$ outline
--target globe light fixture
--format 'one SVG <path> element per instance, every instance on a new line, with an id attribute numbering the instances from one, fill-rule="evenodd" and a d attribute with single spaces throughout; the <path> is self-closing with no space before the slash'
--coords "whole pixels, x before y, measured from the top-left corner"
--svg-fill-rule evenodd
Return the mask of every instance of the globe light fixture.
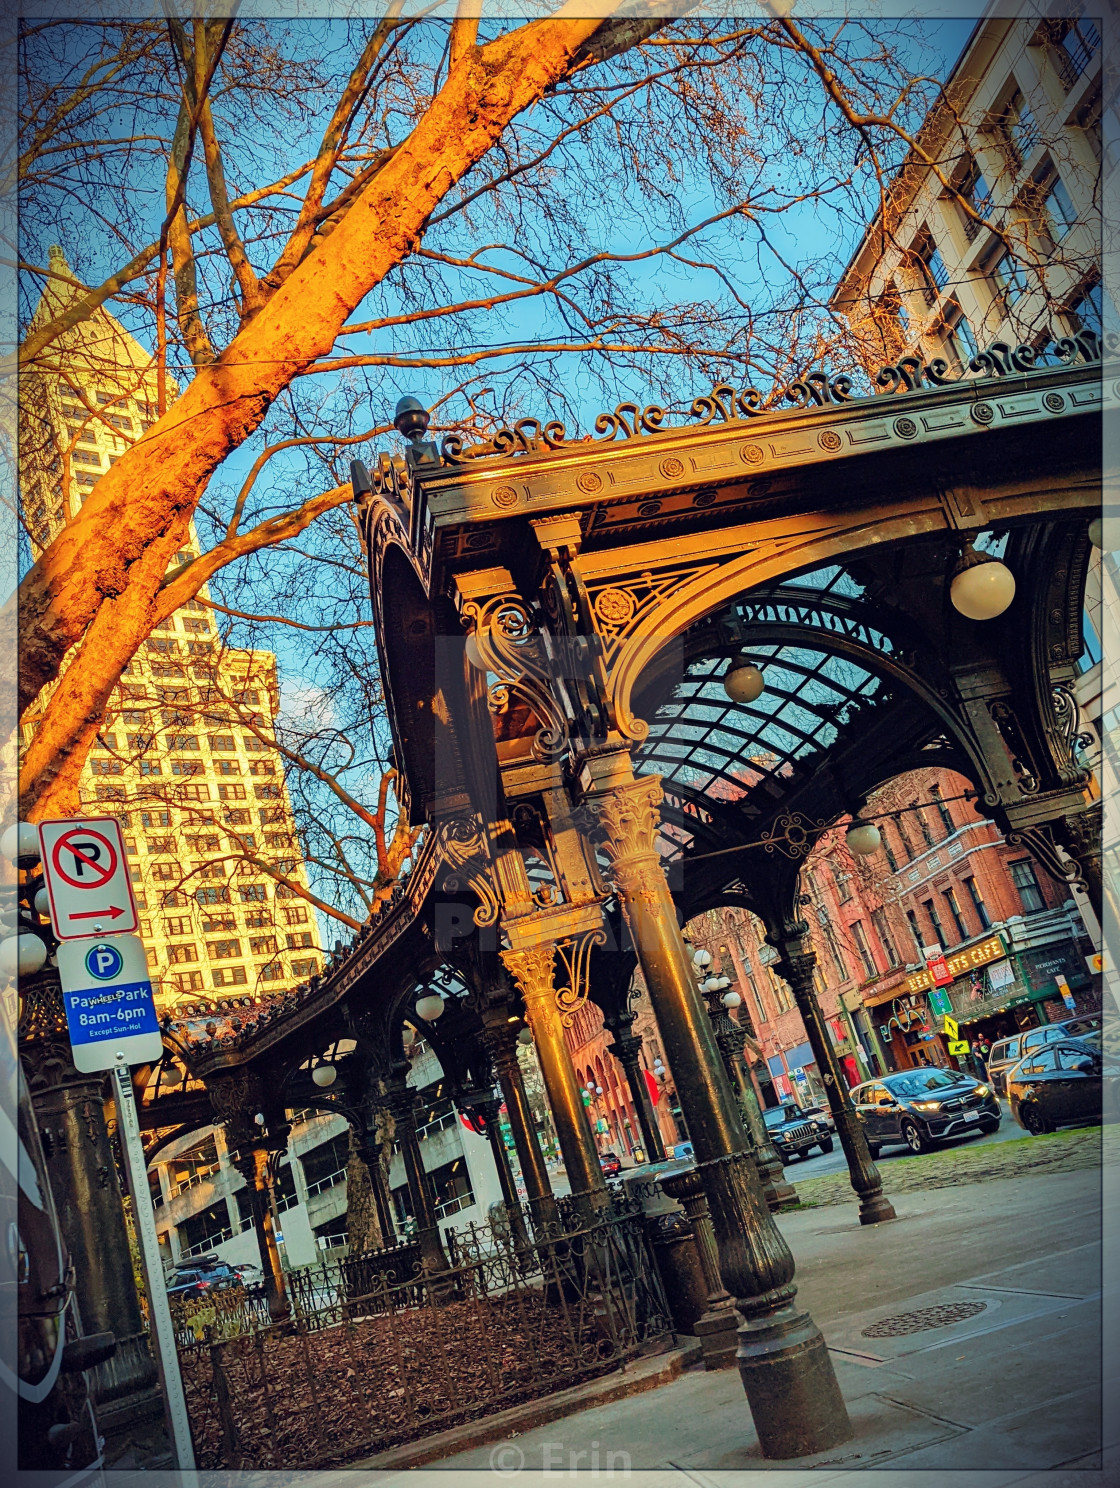
<path id="1" fill-rule="evenodd" d="M 996 618 L 1007 610 L 1015 597 L 1016 585 L 1014 576 L 1007 566 L 990 555 L 976 552 L 970 541 L 965 547 L 954 569 L 950 585 L 950 599 L 955 609 L 967 618 L 980 621 Z"/>
<path id="2" fill-rule="evenodd" d="M 39 889 L 34 897 L 33 904 L 35 911 L 45 917 L 49 917 L 50 913 L 50 904 L 48 891 L 44 888 Z"/>
<path id="3" fill-rule="evenodd" d="M 12 862 L 37 860 L 40 856 L 40 850 L 37 830 L 32 823 L 18 822 L 6 830 L 0 838 L 0 852 Z"/>
<path id="4" fill-rule="evenodd" d="M 857 856 L 867 856 L 880 849 L 882 841 L 880 829 L 874 824 L 869 822 L 854 822 L 846 831 L 845 842 L 850 852 Z"/>
<path id="5" fill-rule="evenodd" d="M 333 1064 L 322 1063 L 315 1066 L 312 1071 L 313 1082 L 320 1088 L 328 1088 L 334 1084 L 337 1078 L 337 1070 Z"/>
<path id="6" fill-rule="evenodd" d="M 415 1010 L 418 1016 L 428 1022 L 433 1022 L 441 1016 L 445 1008 L 444 998 L 439 993 L 427 993 L 416 1001 Z"/>
<path id="7" fill-rule="evenodd" d="M 465 648 L 467 658 L 472 667 L 484 672 L 488 669 L 482 654 L 476 633 L 472 632 L 466 637 Z"/>
<path id="8" fill-rule="evenodd" d="M 533 1036 L 531 1030 L 527 1027 L 523 1027 L 517 1035 L 517 1043 L 524 1047 L 531 1047 L 533 1044 Z"/>
<path id="9" fill-rule="evenodd" d="M 740 1006 L 742 1002 L 741 996 L 735 989 L 731 989 L 724 992 L 721 998 L 722 1005 L 729 1010 L 734 1009 Z"/>
<path id="10" fill-rule="evenodd" d="M 181 1084 L 184 1078 L 184 1072 L 182 1068 L 173 1062 L 161 1065 L 161 1082 L 168 1086 L 175 1086 Z"/>
<path id="11" fill-rule="evenodd" d="M 702 948 L 695 951 L 692 959 L 695 967 L 699 970 L 705 970 L 711 963 L 712 958 L 711 953 L 707 950 Z"/>
<path id="12" fill-rule="evenodd" d="M 733 663 L 722 679 L 722 684 L 725 692 L 731 701 L 742 704 L 752 703 L 764 692 L 765 683 L 762 671 L 744 652 Z"/>
<path id="13" fill-rule="evenodd" d="M 34 974 L 42 968 L 47 958 L 47 947 L 37 935 L 25 932 L 0 940 L 0 974 L 25 976 Z"/>
<path id="14" fill-rule="evenodd" d="M 417 1035 L 415 1029 L 406 1024 L 402 1030 L 402 1045 L 406 1050 L 412 1047 L 415 1043 Z"/>
<path id="15" fill-rule="evenodd" d="M 1104 544 L 1103 521 L 1102 517 L 1096 517 L 1089 523 L 1088 530 L 1088 536 L 1091 543 L 1096 549 L 1103 549 Z"/>

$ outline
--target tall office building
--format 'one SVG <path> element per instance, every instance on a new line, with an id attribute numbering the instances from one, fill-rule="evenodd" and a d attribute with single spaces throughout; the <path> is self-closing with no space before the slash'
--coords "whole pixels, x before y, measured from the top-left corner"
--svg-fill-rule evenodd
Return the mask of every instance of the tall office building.
<path id="1" fill-rule="evenodd" d="M 85 810 L 116 816 L 122 824 L 158 1005 L 185 1014 L 288 990 L 307 979 L 322 964 L 315 915 L 300 892 L 308 883 L 274 728 L 281 701 L 274 653 L 228 647 L 219 635 L 205 588 L 155 630 L 126 668 L 83 772 L 80 793 Z M 122 324 L 102 308 L 51 344 L 48 367 L 23 376 L 20 391 L 20 457 L 22 510 L 33 557 L 40 553 L 81 506 L 105 471 L 148 431 L 157 416 L 157 380 L 153 358 Z M 82 290 L 60 249 L 51 249 L 50 278 L 30 326 L 58 317 Z M 199 551 L 193 531 L 175 566 L 189 562 Z M 25 741 L 35 729 L 34 710 L 24 725 Z"/>

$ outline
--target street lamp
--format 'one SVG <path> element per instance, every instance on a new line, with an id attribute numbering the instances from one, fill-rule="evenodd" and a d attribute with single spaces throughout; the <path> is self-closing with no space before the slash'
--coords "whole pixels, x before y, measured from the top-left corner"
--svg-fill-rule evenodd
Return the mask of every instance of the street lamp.
<path id="1" fill-rule="evenodd" d="M 418 999 L 415 1005 L 415 1010 L 418 1016 L 428 1022 L 432 1022 L 439 1018 L 444 1011 L 445 1005 L 443 997 L 438 993 L 429 992 Z"/>
<path id="2" fill-rule="evenodd" d="M 722 684 L 726 694 L 733 702 L 744 704 L 754 702 L 764 692 L 765 682 L 762 672 L 746 653 L 742 653 L 733 663 L 722 679 Z"/>
<path id="3" fill-rule="evenodd" d="M 38 834 L 35 825 L 25 822 L 17 822 L 8 828 L 0 838 L 0 853 L 13 862 L 29 862 L 39 859 L 40 853 Z"/>
<path id="4" fill-rule="evenodd" d="M 1102 517 L 1096 517 L 1089 523 L 1088 530 L 1088 536 L 1091 543 L 1096 549 L 1103 549 L 1104 544 L 1103 521 Z"/>
<path id="5" fill-rule="evenodd" d="M 853 822 L 846 831 L 845 842 L 850 852 L 857 856 L 867 856 L 875 852 L 880 848 L 882 840 L 880 829 L 874 824 L 869 822 Z"/>
<path id="6" fill-rule="evenodd" d="M 710 966 L 712 958 L 710 953 L 707 949 L 700 948 L 693 953 L 693 963 L 698 971 L 704 971 Z"/>
<path id="7" fill-rule="evenodd" d="M 4 938 L 0 943 L 0 973 L 8 975 L 32 975 L 42 968 L 47 958 L 47 947 L 36 934 L 25 932 Z"/>
<path id="8" fill-rule="evenodd" d="M 1016 588 L 1015 578 L 1008 567 L 990 554 L 977 553 L 969 540 L 965 546 L 953 571 L 950 586 L 950 599 L 957 611 L 967 618 L 981 621 L 997 617 L 1006 611 L 1014 599 Z"/>
<path id="9" fill-rule="evenodd" d="M 524 1047 L 529 1047 L 533 1045 L 533 1036 L 531 1030 L 527 1027 L 523 1027 L 517 1035 L 517 1042 Z"/>
<path id="10" fill-rule="evenodd" d="M 334 1084 L 337 1078 L 337 1069 L 333 1064 L 325 1063 L 320 1063 L 313 1068 L 312 1073 L 313 1082 L 320 1088 L 328 1088 Z"/>

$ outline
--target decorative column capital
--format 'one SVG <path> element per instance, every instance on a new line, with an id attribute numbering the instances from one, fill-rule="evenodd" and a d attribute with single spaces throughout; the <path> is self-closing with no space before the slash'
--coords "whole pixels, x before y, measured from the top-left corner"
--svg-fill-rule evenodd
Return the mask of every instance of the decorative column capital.
<path id="1" fill-rule="evenodd" d="M 586 796 L 585 810 L 603 836 L 602 845 L 607 853 L 615 876 L 631 860 L 656 857 L 655 839 L 660 823 L 660 809 L 663 793 L 660 775 L 644 775 L 614 786 L 600 793 Z"/>
<path id="2" fill-rule="evenodd" d="M 485 1021 L 479 1040 L 496 1076 L 512 1072 L 518 1065 L 516 1025 L 510 1023 L 503 1009 L 500 1022 L 496 1019 Z"/>
<path id="3" fill-rule="evenodd" d="M 554 970 L 555 947 L 553 943 L 544 943 L 500 952 L 502 961 L 527 1005 L 554 998 L 553 974 Z"/>

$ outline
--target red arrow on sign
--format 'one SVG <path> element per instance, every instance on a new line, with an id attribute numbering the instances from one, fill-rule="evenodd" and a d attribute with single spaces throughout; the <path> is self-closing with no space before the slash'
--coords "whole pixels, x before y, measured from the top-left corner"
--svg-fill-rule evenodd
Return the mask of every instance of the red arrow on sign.
<path id="1" fill-rule="evenodd" d="M 72 913 L 67 916 L 71 920 L 80 920 L 100 918 L 116 919 L 126 912 L 117 906 L 111 906 L 106 910 L 98 910 Z"/>

